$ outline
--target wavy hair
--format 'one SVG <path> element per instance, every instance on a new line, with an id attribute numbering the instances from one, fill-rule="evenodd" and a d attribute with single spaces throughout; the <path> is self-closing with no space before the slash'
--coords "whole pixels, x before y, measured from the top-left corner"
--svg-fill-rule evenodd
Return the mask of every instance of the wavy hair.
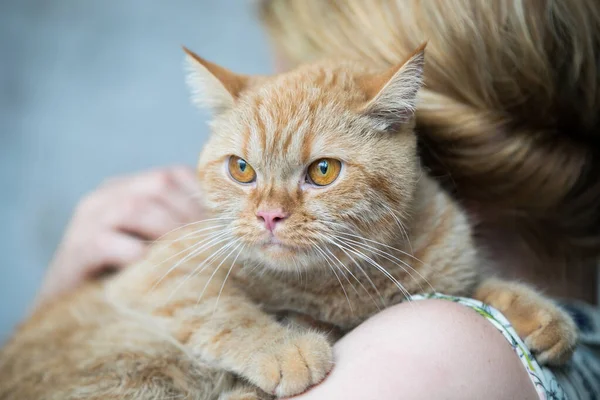
<path id="1" fill-rule="evenodd" d="M 597 257 L 600 253 L 600 3 L 596 0 L 508 0 L 486 1 L 458 0 L 262 0 L 259 7 L 261 18 L 277 48 L 295 65 L 320 58 L 353 58 L 384 67 L 401 61 L 423 41 L 428 40 L 425 74 L 425 88 L 421 93 L 417 119 L 422 159 L 435 176 L 447 176 L 441 181 L 460 199 L 494 211 L 496 221 L 507 221 L 518 226 L 530 243 L 544 246 L 542 253 L 555 256 L 561 254 L 580 258 Z"/>

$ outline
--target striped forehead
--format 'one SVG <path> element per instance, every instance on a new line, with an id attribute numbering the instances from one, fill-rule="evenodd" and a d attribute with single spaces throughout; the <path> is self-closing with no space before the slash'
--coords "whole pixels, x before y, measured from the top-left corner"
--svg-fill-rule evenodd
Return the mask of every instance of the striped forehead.
<path id="1" fill-rule="evenodd" d="M 265 168 L 304 165 L 320 152 L 326 148 L 327 136 L 325 128 L 328 110 L 332 106 L 323 101 L 318 89 L 303 91 L 295 96 L 287 92 L 282 92 L 254 97 L 251 116 L 247 121 L 246 135 L 243 152 L 256 162 L 263 164 Z"/>
<path id="2" fill-rule="evenodd" d="M 355 87 L 353 76 L 345 70 L 334 70 L 317 66 L 278 77 L 247 93 L 240 101 L 232 116 L 236 120 L 231 126 L 231 143 L 238 150 L 238 154 L 247 160 L 257 169 L 283 178 L 320 157 L 343 157 L 345 148 L 342 132 L 347 132 L 350 111 L 348 106 L 354 102 L 361 96 Z"/>

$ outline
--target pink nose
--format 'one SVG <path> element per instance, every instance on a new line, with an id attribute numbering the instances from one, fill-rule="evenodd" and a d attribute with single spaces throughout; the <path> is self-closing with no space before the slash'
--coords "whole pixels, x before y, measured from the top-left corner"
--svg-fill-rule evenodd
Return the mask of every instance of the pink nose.
<path id="1" fill-rule="evenodd" d="M 270 210 L 266 211 L 258 211 L 256 215 L 259 220 L 263 222 L 265 226 L 269 231 L 273 232 L 277 224 L 287 218 L 289 215 L 281 210 Z"/>

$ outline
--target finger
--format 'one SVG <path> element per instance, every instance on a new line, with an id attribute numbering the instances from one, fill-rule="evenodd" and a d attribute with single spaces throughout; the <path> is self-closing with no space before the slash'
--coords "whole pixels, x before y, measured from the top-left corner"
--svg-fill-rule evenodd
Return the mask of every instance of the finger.
<path id="1" fill-rule="evenodd" d="M 174 219 L 178 226 L 183 226 L 183 225 L 199 221 L 204 218 L 204 211 L 197 201 L 182 191 L 176 190 L 162 196 L 157 202 L 167 209 Z"/>
<path id="2" fill-rule="evenodd" d="M 203 219 L 204 212 L 197 198 L 200 188 L 193 169 L 188 167 L 174 167 L 128 177 L 116 179 L 104 185 L 100 190 L 89 195 L 79 208 L 79 220 L 89 220 L 88 225 L 98 225 L 110 228 L 114 228 L 143 237 L 149 240 L 153 240 L 167 233 L 174 228 Z"/>
<path id="3" fill-rule="evenodd" d="M 205 213 L 201 204 L 202 198 L 201 188 L 198 181 L 194 170 L 186 167 L 179 167 L 172 170 L 172 175 L 175 187 L 173 191 L 164 193 L 161 200 L 176 213 L 181 216 L 183 223 L 188 223 L 200 220 L 204 217 Z"/>
<path id="4" fill-rule="evenodd" d="M 111 232 L 108 234 L 102 235 L 97 238 L 94 249 L 90 255 L 88 265 L 85 270 L 86 277 L 95 276 L 104 270 L 111 268 L 121 269 L 134 263 L 142 259 L 147 250 L 147 245 L 141 240 L 125 233 Z"/>
<path id="5" fill-rule="evenodd" d="M 128 196 L 140 198 L 150 198 L 162 203 L 172 212 L 178 216 L 178 222 L 182 224 L 192 222 L 202 218 L 202 208 L 198 200 L 200 188 L 193 169 L 186 166 L 168 168 L 160 169 L 115 181 L 113 185 L 104 187 L 105 194 L 111 196 L 114 200 L 114 193 L 118 193 L 122 196 Z"/>
<path id="6" fill-rule="evenodd" d="M 161 202 L 151 199 L 126 199 L 127 204 L 125 204 L 119 209 L 113 218 L 115 228 L 123 232 L 132 234 L 148 240 L 154 240 L 179 227 L 182 223 L 180 216 L 170 208 Z"/>
<path id="7" fill-rule="evenodd" d="M 120 193 L 128 193 L 132 195 L 150 196 L 172 190 L 175 185 L 175 180 L 173 176 L 172 168 L 163 168 L 135 174 L 109 178 L 102 184 L 96 192 L 105 196 L 109 194 Z"/>
<path id="8" fill-rule="evenodd" d="M 200 193 L 201 189 L 198 178 L 196 170 L 192 168 L 185 166 L 180 166 L 172 169 L 172 174 L 174 179 L 178 184 L 181 189 L 187 193 L 191 195 L 195 195 Z"/>

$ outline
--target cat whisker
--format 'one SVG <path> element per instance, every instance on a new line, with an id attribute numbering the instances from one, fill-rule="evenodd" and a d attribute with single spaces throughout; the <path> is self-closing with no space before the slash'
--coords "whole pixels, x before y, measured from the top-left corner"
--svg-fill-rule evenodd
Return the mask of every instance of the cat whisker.
<path id="1" fill-rule="evenodd" d="M 150 290 L 151 293 L 165 278 L 182 264 L 187 261 L 193 258 L 205 250 L 212 247 L 217 244 L 227 239 L 226 237 L 233 231 L 231 229 L 215 233 L 211 236 L 195 244 L 189 248 L 187 248 L 168 258 L 170 259 L 178 255 L 187 251 L 189 253 L 168 269 L 154 284 Z M 164 261 L 154 266 L 153 269 L 165 262 Z M 217 241 L 216 244 L 212 242 Z"/>
<path id="2" fill-rule="evenodd" d="M 428 280 L 412 266 L 403 260 L 400 259 L 389 253 L 370 245 L 346 238 L 346 241 L 354 244 L 361 247 L 365 250 L 370 250 L 391 262 L 400 268 L 410 276 L 420 287 L 422 292 L 424 292 L 423 288 L 420 281 L 414 276 L 411 270 L 418 275 L 419 278 L 426 283 L 433 292 L 435 292 L 435 290 Z"/>
<path id="3" fill-rule="evenodd" d="M 242 246 L 240 250 L 237 254 L 232 263 L 226 275 L 219 291 L 218 295 L 213 312 L 213 315 L 215 311 L 216 312 L 220 298 L 226 282 L 232 271 L 238 258 L 243 251 L 246 245 L 241 243 L 239 243 L 243 245 Z M 225 258 L 226 260 L 233 252 L 233 251 Z M 239 245 L 235 248 L 239 247 Z"/>
<path id="4" fill-rule="evenodd" d="M 339 232 L 339 234 L 344 236 L 357 238 L 362 240 L 368 242 L 396 251 L 410 258 L 411 258 L 425 266 L 429 266 L 427 264 L 413 255 L 406 252 L 402 250 L 374 240 L 365 238 L 361 236 L 349 233 L 343 232 Z M 424 280 L 431 289 L 435 291 L 435 290 L 428 280 L 413 267 L 407 263 L 401 260 L 400 261 L 406 266 L 416 273 L 420 278 Z M 389 253 L 382 250 L 379 249 L 377 250 L 395 258 L 398 259 Z"/>
<path id="5" fill-rule="evenodd" d="M 199 234 L 205 231 L 212 230 L 221 227 L 225 227 L 230 224 L 222 224 L 220 225 L 215 225 L 206 227 L 186 233 L 185 235 L 178 235 L 177 239 L 169 240 L 165 240 L 157 239 L 152 243 L 166 243 L 167 245 L 180 242 L 187 238 L 193 238 L 199 236 Z"/>
<path id="6" fill-rule="evenodd" d="M 362 236 L 346 232 L 338 232 L 338 234 L 352 237 L 357 238 L 389 249 L 394 250 L 406 256 L 411 258 L 420 263 L 424 265 L 428 265 L 427 264 L 413 255 L 402 250 L 386 244 L 377 241 L 372 239 L 367 239 Z"/>
<path id="7" fill-rule="evenodd" d="M 326 247 L 325 249 L 340 265 L 342 267 L 348 272 L 361 287 L 369 296 L 378 307 L 377 303 L 372 296 L 370 292 L 364 285 L 345 264 L 341 262 L 337 256 L 330 250 Z M 325 239 L 329 243 L 333 244 L 341 250 L 348 256 L 347 252 L 343 248 L 338 245 L 327 236 L 321 233 L 319 235 Z M 367 274 L 367 277 L 370 281 L 373 286 L 375 287 L 372 281 Z M 350 256 L 349 258 L 354 261 Z M 357 294 L 358 296 L 358 291 Z"/>
<path id="8" fill-rule="evenodd" d="M 174 258 L 175 258 L 183 253 L 190 251 L 203 243 L 211 238 L 206 238 L 176 253 L 172 255 L 160 262 L 152 266 L 151 269 L 153 269 L 158 267 Z M 223 231 L 219 232 L 211 232 L 200 234 L 198 233 L 197 235 L 191 236 L 191 238 L 202 237 L 209 235 L 217 235 L 223 232 Z M 220 225 L 216 227 L 226 227 L 228 225 Z M 210 228 L 212 229 L 216 228 L 215 226 Z M 178 240 L 171 243 L 172 244 L 180 240 Z M 161 249 L 163 249 L 169 246 L 166 246 Z"/>
<path id="9" fill-rule="evenodd" d="M 200 224 L 213 221 L 220 221 L 225 220 L 232 221 L 236 218 L 222 217 L 218 217 L 216 218 L 212 218 L 206 219 L 184 224 L 162 235 L 158 238 L 151 242 L 160 242 L 165 237 L 180 230 L 191 226 Z"/>
<path id="10" fill-rule="evenodd" d="M 346 272 L 349 272 L 351 276 L 353 276 L 355 280 L 357 278 L 347 268 L 326 246 L 322 250 L 327 253 L 327 257 L 345 279 L 352 288 L 356 294 L 360 297 L 360 295 L 357 290 L 353 283 L 349 279 Z M 340 266 L 345 269 L 340 268 Z M 337 264 L 334 262 L 337 261 Z M 360 285 L 360 281 L 359 282 Z"/>
<path id="11" fill-rule="evenodd" d="M 204 265 L 208 262 L 210 262 L 213 258 L 218 257 L 221 253 L 227 249 L 231 242 L 223 244 L 219 249 L 214 251 L 211 255 L 207 257 L 188 274 L 175 288 L 168 298 L 169 301 L 174 294 L 190 279 L 195 276 L 198 270 Z M 226 236 L 231 232 L 225 232 L 225 237 L 220 237 L 218 241 L 212 244 L 204 249 L 198 251 L 206 250 L 219 244 L 230 240 L 230 237 Z M 200 274 L 203 269 L 199 272 Z M 169 271 L 166 273 L 170 273 Z"/>
<path id="12" fill-rule="evenodd" d="M 295 269 L 298 275 L 298 279 L 300 283 L 301 285 L 303 280 L 302 275 L 302 270 L 299 266 L 296 259 L 294 258 L 292 258 L 292 259 L 294 263 Z"/>
<path id="13" fill-rule="evenodd" d="M 211 254 L 210 256 L 206 258 L 199 264 L 179 282 L 171 292 L 166 301 L 170 301 L 173 295 L 179 292 L 179 290 L 184 284 L 197 275 L 203 272 L 204 268 L 203 267 L 206 263 L 211 261 L 227 250 L 230 243 L 225 243 Z"/>
<path id="14" fill-rule="evenodd" d="M 346 249 L 331 238 L 326 235 L 322 234 L 329 243 L 332 244 L 341 250 L 353 263 L 357 268 L 365 277 L 373 288 L 379 297 L 383 306 L 385 306 L 385 301 L 382 295 L 373 281 L 369 275 L 365 271 L 360 264 L 356 261 L 352 255 L 347 252 Z M 380 306 L 370 293 L 355 276 L 356 280 L 360 283 L 364 290 L 368 293 L 370 298 L 372 299 L 378 310 L 382 310 Z"/>
<path id="15" fill-rule="evenodd" d="M 330 269 L 333 273 L 338 281 L 346 298 L 351 312 L 353 313 L 354 311 L 350 300 L 346 290 L 335 269 L 332 265 L 327 256 L 324 252 L 314 241 L 310 240 L 312 243 L 314 247 L 323 257 L 327 263 Z"/>
<path id="16" fill-rule="evenodd" d="M 379 311 L 381 308 L 371 293 L 364 285 L 354 274 L 351 270 L 346 267 L 329 249 L 325 250 L 338 261 L 342 267 L 344 267 L 348 272 L 366 293 L 373 302 L 375 306 Z M 384 303 L 383 297 L 376 288 L 372 280 L 368 276 L 363 269 L 359 265 L 359 270 L 361 270 L 372 284 L 376 291 L 379 295 L 381 299 L 382 303 Z M 341 247 L 334 243 L 337 247 L 341 249 L 343 252 L 347 254 Z M 358 291 L 354 289 L 358 297 L 360 298 Z M 350 256 L 350 258 L 356 263 Z M 354 285 L 351 286 L 354 288 Z"/>
<path id="17" fill-rule="evenodd" d="M 346 246 L 347 250 L 355 254 L 363 259 L 382 273 L 395 284 L 408 301 L 412 300 L 410 294 L 399 281 L 382 266 L 370 257 L 361 252 L 361 251 L 351 247 L 351 245 L 338 240 L 339 244 L 343 244 Z"/>
<path id="18" fill-rule="evenodd" d="M 202 290 L 199 296 L 196 304 L 199 304 L 204 294 L 210 283 L 219 270 L 222 265 L 229 257 L 241 244 L 243 237 L 230 242 L 226 245 L 221 253 L 225 252 L 229 247 L 236 245 L 236 247 L 229 252 L 214 269 Z M 206 264 L 198 274 L 202 273 L 209 266 L 208 259 Z M 212 257 L 214 258 L 209 261 L 211 262 L 216 257 Z"/>
<path id="19" fill-rule="evenodd" d="M 408 233 L 408 232 L 401 220 L 401 218 L 396 215 L 396 213 L 400 214 L 402 214 L 397 211 L 386 205 L 383 205 L 390 213 L 396 222 L 404 237 L 405 237 L 410 250 L 410 253 L 413 254 L 414 252 Z"/>
<path id="20" fill-rule="evenodd" d="M 390 249 L 397 251 L 402 254 L 419 262 L 424 265 L 428 265 L 413 255 L 401 250 L 383 243 L 370 239 L 365 238 L 362 236 L 343 231 L 348 229 L 345 225 L 331 221 L 327 221 L 327 225 L 340 226 L 342 229 L 336 232 L 337 235 L 345 236 L 343 239 L 347 242 L 360 246 L 365 250 L 370 250 L 385 258 L 399 267 L 404 271 L 423 289 L 419 280 L 418 281 L 411 272 L 412 271 L 423 281 L 428 285 L 431 290 L 435 292 L 435 288 L 431 284 L 421 273 L 405 261 L 400 259 L 389 253 L 376 247 L 351 239 L 348 237 L 356 238 Z M 399 261 L 402 265 L 398 265 Z"/>

